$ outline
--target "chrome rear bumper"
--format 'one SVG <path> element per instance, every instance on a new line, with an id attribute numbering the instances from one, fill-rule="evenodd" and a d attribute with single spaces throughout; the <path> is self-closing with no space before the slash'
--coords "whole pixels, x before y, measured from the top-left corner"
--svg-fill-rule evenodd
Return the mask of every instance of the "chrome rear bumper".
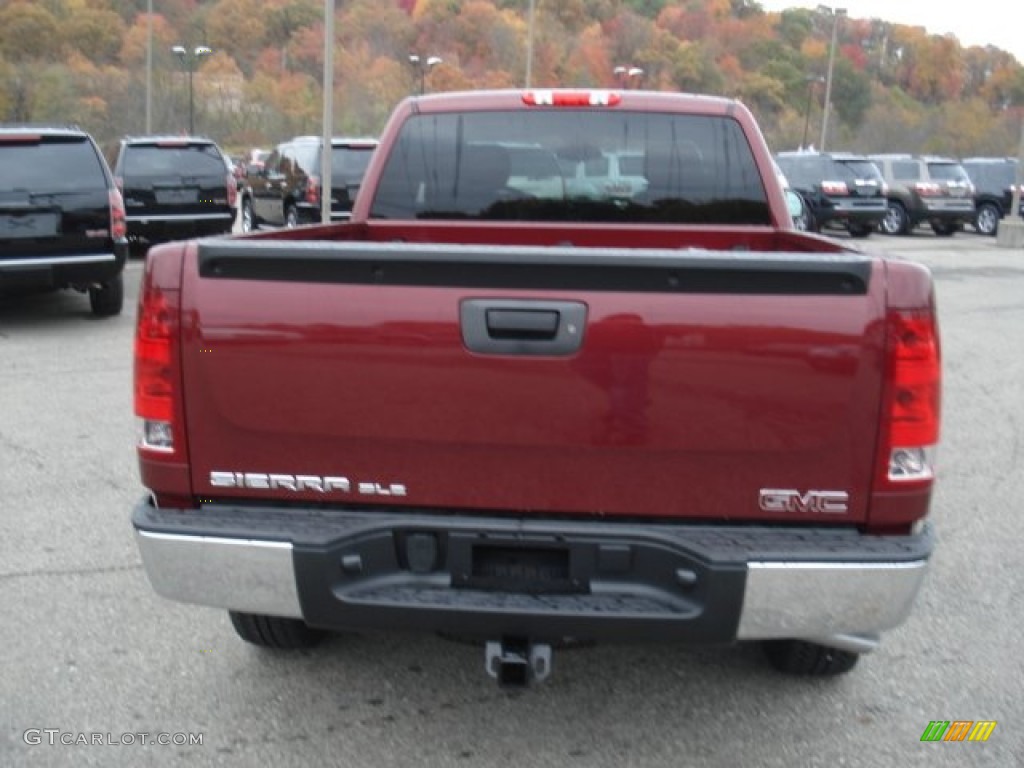
<path id="1" fill-rule="evenodd" d="M 752 558 L 735 563 L 736 543 L 729 542 L 730 561 L 697 571 L 695 586 L 686 567 L 660 581 L 656 571 L 663 562 L 649 552 L 665 550 L 664 526 L 622 525 L 619 540 L 633 545 L 631 570 L 608 576 L 597 567 L 588 577 L 589 589 L 575 595 L 534 598 L 453 588 L 456 567 L 442 561 L 429 573 L 409 573 L 408 564 L 381 565 L 396 548 L 391 537 L 399 530 L 448 530 L 455 518 L 392 518 L 376 513 L 350 519 L 313 555 L 308 527 L 292 542 L 283 536 L 239 535 L 236 516 L 228 526 L 221 518 L 205 533 L 193 529 L 206 518 L 200 513 L 183 512 L 182 532 L 166 531 L 175 514 L 164 514 L 156 526 L 151 518 L 162 514 L 142 504 L 135 512 L 136 535 L 145 570 L 156 592 L 169 599 L 243 612 L 304 619 L 315 626 L 438 628 L 463 619 L 471 631 L 483 626 L 523 627 L 526 635 L 544 626 L 558 632 L 578 625 L 581 631 L 564 635 L 600 639 L 661 639 L 704 642 L 799 638 L 862 653 L 877 645 L 877 635 L 905 621 L 924 579 L 932 544 L 929 527 L 903 545 L 895 537 L 864 537 L 865 561 L 816 560 L 799 551 L 788 560 L 774 541 L 771 548 L 779 559 Z M 615 523 L 535 524 L 534 536 L 560 529 L 559 539 L 592 547 L 618 528 Z M 462 517 L 458 523 L 486 531 L 490 541 L 509 521 L 475 521 Z M 682 551 L 690 541 L 687 526 L 676 526 Z M 657 545 L 645 550 L 639 539 L 647 531 Z M 887 560 L 881 542 L 892 543 L 893 557 Z M 757 533 L 737 528 L 754 541 Z M 448 543 L 448 558 L 453 557 L 454 543 Z M 858 539 L 851 535 L 851 553 Z"/>

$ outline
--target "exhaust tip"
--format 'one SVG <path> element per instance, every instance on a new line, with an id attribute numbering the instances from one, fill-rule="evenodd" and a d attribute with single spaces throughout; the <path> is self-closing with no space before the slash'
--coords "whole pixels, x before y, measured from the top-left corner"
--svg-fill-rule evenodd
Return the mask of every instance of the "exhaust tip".
<path id="1" fill-rule="evenodd" d="M 875 650 L 880 644 L 880 637 L 876 634 L 838 634 L 825 637 L 810 638 L 809 641 L 822 645 L 858 654 L 869 653 Z"/>

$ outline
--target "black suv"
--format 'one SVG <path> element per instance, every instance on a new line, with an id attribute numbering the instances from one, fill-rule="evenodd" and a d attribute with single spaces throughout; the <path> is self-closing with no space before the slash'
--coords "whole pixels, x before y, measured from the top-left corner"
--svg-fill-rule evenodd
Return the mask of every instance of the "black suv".
<path id="1" fill-rule="evenodd" d="M 964 225 L 973 223 L 975 218 L 974 187 L 967 173 L 958 161 L 950 158 L 899 154 L 871 155 L 872 160 L 878 166 L 889 189 L 889 211 L 882 225 L 882 231 L 891 235 L 905 235 L 927 220 L 936 235 L 951 236 Z"/>
<path id="2" fill-rule="evenodd" d="M 999 223 L 1011 210 L 1013 192 L 1017 177 L 1018 163 L 1017 158 L 1007 157 L 977 157 L 963 159 L 961 163 L 975 186 L 974 200 L 976 205 L 975 228 L 980 234 L 992 236 L 997 234 Z M 1024 202 L 1019 211 L 1024 217 Z"/>
<path id="3" fill-rule="evenodd" d="M 120 143 L 114 167 L 115 178 L 124 198 L 129 238 L 134 249 L 142 250 L 150 244 L 171 240 L 230 233 L 235 221 L 238 186 L 227 158 L 215 142 L 205 138 L 173 136 L 126 137 Z"/>
<path id="4" fill-rule="evenodd" d="M 879 170 L 866 156 L 844 153 L 821 153 L 812 151 L 781 152 L 774 157 L 792 188 L 804 199 L 807 210 L 807 228 L 813 232 L 827 226 L 840 226 L 846 229 L 852 237 L 867 237 L 879 227 L 887 212 L 886 186 Z"/>
<path id="5" fill-rule="evenodd" d="M 123 304 L 123 270 L 128 254 L 123 203 L 108 166 L 92 137 L 81 129 L 65 127 L 0 126 L 0 293 L 22 293 L 67 288 L 89 293 L 92 312 L 100 317 L 120 314 Z"/>
<path id="6" fill-rule="evenodd" d="M 304 136 L 279 144 L 267 158 L 262 168 L 248 174 L 241 202 L 241 229 L 249 232 L 262 224 L 290 227 L 321 221 L 321 191 L 322 137 Z M 349 219 L 355 197 L 372 154 L 378 143 L 374 138 L 333 138 L 331 142 L 331 221 Z"/>

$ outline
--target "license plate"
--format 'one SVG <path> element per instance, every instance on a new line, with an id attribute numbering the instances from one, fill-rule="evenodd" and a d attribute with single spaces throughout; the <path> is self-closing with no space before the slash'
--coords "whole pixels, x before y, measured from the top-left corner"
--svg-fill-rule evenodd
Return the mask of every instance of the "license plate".
<path id="1" fill-rule="evenodd" d="M 22 239 L 52 236 L 57 234 L 58 226 L 58 214 L 51 212 L 45 213 L 33 213 L 0 215 L 0 239 Z"/>
<path id="2" fill-rule="evenodd" d="M 197 190 L 193 189 L 184 188 L 178 189 L 156 190 L 156 201 L 160 204 L 185 204 L 197 202 L 198 198 Z"/>

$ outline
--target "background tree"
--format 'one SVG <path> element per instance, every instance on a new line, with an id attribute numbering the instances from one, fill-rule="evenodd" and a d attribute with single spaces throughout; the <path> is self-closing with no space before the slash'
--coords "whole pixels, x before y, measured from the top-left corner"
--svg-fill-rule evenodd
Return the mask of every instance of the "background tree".
<path id="1" fill-rule="evenodd" d="M 194 44 L 202 42 L 218 51 L 227 51 L 239 65 L 249 71 L 259 52 L 266 45 L 267 35 L 267 27 L 265 19 L 273 15 L 266 12 L 264 3 L 259 0 L 219 0 L 210 7 L 205 19 L 205 34 L 200 34 L 200 38 L 187 43 Z"/>
<path id="2" fill-rule="evenodd" d="M 16 122 L 25 122 L 35 119 L 37 112 L 37 98 L 45 99 L 46 95 L 39 90 L 46 84 L 37 74 L 44 63 L 43 56 L 56 48 L 58 61 L 63 52 L 60 45 L 59 26 L 54 15 L 44 7 L 28 2 L 13 2 L 0 9 L 0 54 L 8 63 L 7 98 L 7 111 L 3 118 Z"/>
<path id="3" fill-rule="evenodd" d="M 65 17 L 61 24 L 62 37 L 70 49 L 87 57 L 96 64 L 107 65 L 116 63 L 121 49 L 127 26 L 123 19 L 113 11 L 86 7 Z"/>
<path id="4" fill-rule="evenodd" d="M 824 88 L 808 89 L 807 78 L 825 75 L 832 29 L 831 16 L 800 8 L 767 14 L 758 1 L 740 0 L 537 0 L 531 82 L 535 86 L 617 87 L 614 66 L 639 66 L 645 71 L 641 86 L 657 90 L 701 92 L 738 97 L 754 109 L 773 148 L 794 148 L 801 140 L 811 93 L 810 121 L 819 129 Z M 1024 99 L 1024 67 L 1009 54 L 994 47 L 964 47 L 954 38 L 878 19 L 842 18 L 833 77 L 833 146 L 864 151 L 920 151 L 1015 154 Z M 202 130 L 230 148 L 273 143 L 294 132 L 319 132 L 323 82 L 323 0 L 156 0 L 153 22 L 153 130 L 180 131 L 182 114 L 187 112 L 187 79 L 170 45 L 211 44 L 215 56 L 202 59 L 195 85 Z M 429 73 L 429 90 L 520 87 L 526 78 L 527 0 L 347 0 L 336 4 L 334 124 L 342 132 L 376 134 L 399 99 L 418 90 L 418 75 L 408 64 L 409 53 L 442 56 L 444 63 Z M 0 0 L 0 119 L 77 121 L 104 141 L 143 130 L 147 25 L 145 0 Z"/>

